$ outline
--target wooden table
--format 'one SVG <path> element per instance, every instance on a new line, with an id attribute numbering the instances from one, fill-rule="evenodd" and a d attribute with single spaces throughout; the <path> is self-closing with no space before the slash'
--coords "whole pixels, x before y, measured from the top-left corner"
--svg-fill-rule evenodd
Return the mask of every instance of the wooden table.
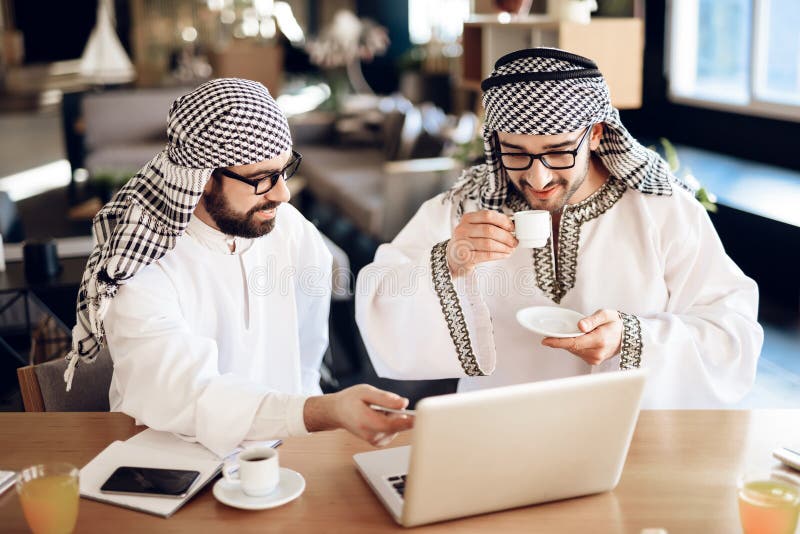
<path id="1" fill-rule="evenodd" d="M 800 410 L 770 410 L 764 411 L 646 411 L 641 414 L 621 481 L 613 492 L 420 527 L 412 532 L 470 532 L 639 533 L 642 528 L 664 527 L 671 534 L 740 533 L 735 486 L 737 473 L 753 468 L 767 469 L 775 463 L 770 454 L 774 447 L 789 443 L 800 443 Z M 304 494 L 293 502 L 272 510 L 252 512 L 230 508 L 214 500 L 210 484 L 171 518 L 165 519 L 82 499 L 76 532 L 231 532 L 368 532 L 401 531 L 359 475 L 350 456 L 370 447 L 341 430 L 286 440 L 280 449 L 281 464 L 302 473 L 308 483 Z M 34 463 L 59 460 L 82 466 L 112 441 L 125 439 L 140 431 L 127 416 L 117 413 L 0 413 L 0 468 L 18 469 Z M 0 532 L 26 532 L 26 527 L 15 491 L 0 496 Z M 394 444 L 407 444 L 409 435 L 401 436 Z"/>

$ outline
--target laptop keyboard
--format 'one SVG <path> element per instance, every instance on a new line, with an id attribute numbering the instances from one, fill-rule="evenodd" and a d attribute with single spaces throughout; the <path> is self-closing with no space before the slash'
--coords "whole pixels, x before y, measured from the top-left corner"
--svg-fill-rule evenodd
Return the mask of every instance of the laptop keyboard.
<path id="1" fill-rule="evenodd" d="M 404 498 L 404 494 L 407 474 L 403 474 L 401 475 L 391 476 L 387 478 L 388 483 L 394 488 L 401 498 Z"/>

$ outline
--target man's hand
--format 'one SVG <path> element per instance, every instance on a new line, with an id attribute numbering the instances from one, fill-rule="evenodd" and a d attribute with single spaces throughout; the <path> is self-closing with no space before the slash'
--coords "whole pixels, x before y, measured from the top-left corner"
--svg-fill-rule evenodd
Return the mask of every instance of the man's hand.
<path id="1" fill-rule="evenodd" d="M 519 242 L 512 233 L 514 226 L 510 218 L 502 213 L 490 210 L 483 210 L 464 214 L 447 246 L 448 265 L 453 276 L 459 276 L 470 273 L 478 263 L 507 258 L 512 252 Z"/>
<path id="2" fill-rule="evenodd" d="M 568 338 L 559 338 L 547 337 L 542 340 L 542 345 L 554 348 L 560 348 L 565 349 L 592 365 L 597 365 L 614 356 L 620 351 L 623 331 L 623 323 L 617 311 L 604 309 L 584 318 L 578 324 L 579 329 L 586 334 L 581 336 Z"/>
<path id="3" fill-rule="evenodd" d="M 391 442 L 398 432 L 410 429 L 413 425 L 413 417 L 395 414 L 385 414 L 368 407 L 369 403 L 396 409 L 404 409 L 408 404 L 408 400 L 393 393 L 381 390 L 365 384 L 360 384 L 332 394 L 307 398 L 304 408 L 304 416 L 306 427 L 310 432 L 343 428 L 360 438 L 376 446 L 384 446 Z"/>

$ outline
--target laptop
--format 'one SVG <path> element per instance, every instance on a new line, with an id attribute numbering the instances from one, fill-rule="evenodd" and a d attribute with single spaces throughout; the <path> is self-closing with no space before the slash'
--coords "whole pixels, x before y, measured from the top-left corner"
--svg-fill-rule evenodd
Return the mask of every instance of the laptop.
<path id="1" fill-rule="evenodd" d="M 426 398 L 418 402 L 411 445 L 356 454 L 353 459 L 359 471 L 397 522 L 406 527 L 608 491 L 615 487 L 619 481 L 638 415 L 646 375 L 643 369 L 574 377 Z"/>

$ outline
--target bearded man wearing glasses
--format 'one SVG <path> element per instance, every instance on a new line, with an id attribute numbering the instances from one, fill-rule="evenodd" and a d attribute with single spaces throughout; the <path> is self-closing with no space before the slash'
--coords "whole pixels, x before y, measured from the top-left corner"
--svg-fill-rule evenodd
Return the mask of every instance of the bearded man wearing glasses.
<path id="1" fill-rule="evenodd" d="M 302 156 L 293 150 L 287 120 L 263 84 L 242 79 L 216 79 L 177 99 L 169 110 L 167 147 L 143 167 L 98 214 L 93 224 L 98 243 L 90 256 L 79 294 L 73 346 L 65 379 L 68 387 L 93 387 L 81 379 L 81 366 L 91 364 L 106 345 L 114 365 L 109 397 L 111 410 L 129 414 L 141 424 L 196 440 L 223 458 L 245 440 L 264 440 L 341 427 L 378 446 L 388 443 L 396 433 L 413 425 L 405 415 L 387 415 L 370 408 L 370 403 L 401 410 L 408 399 L 363 384 L 323 396 L 319 385 L 321 360 L 328 345 L 328 317 L 331 291 L 332 257 L 317 229 L 289 204 L 290 193 L 286 183 L 298 169 Z"/>
<path id="2" fill-rule="evenodd" d="M 392 243 L 379 247 L 374 262 L 359 273 L 356 291 L 356 318 L 374 366 L 381 376 L 398 379 L 459 378 L 459 391 L 641 367 L 649 370 L 643 405 L 650 408 L 716 407 L 740 400 L 752 386 L 764 333 L 757 322 L 758 290 L 727 255 L 705 210 L 656 153 L 640 145 L 623 126 L 598 66 L 589 59 L 550 47 L 516 51 L 499 59 L 490 77 L 483 81 L 485 163 L 467 169 L 452 189 L 425 203 Z M 552 224 L 546 245 L 538 248 L 520 247 L 511 215 L 524 210 L 548 211 Z M 519 322 L 516 313 L 531 306 L 541 319 L 532 332 Z M 571 310 L 579 317 L 566 325 L 559 307 Z"/>

